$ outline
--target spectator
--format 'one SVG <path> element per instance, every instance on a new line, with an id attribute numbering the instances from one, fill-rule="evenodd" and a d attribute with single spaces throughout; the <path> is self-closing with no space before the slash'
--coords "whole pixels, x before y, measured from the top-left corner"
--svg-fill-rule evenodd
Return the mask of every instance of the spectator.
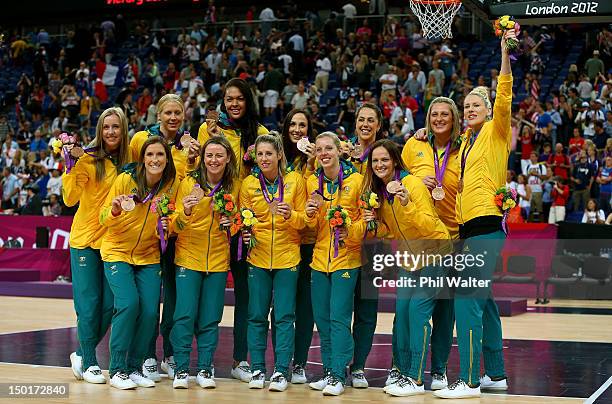
<path id="1" fill-rule="evenodd" d="M 47 184 L 47 195 L 53 194 L 60 195 L 62 187 L 62 179 L 60 169 L 60 164 L 56 162 L 51 172 L 51 177 Z"/>
<path id="2" fill-rule="evenodd" d="M 317 59 L 315 64 L 317 72 L 315 76 L 315 86 L 319 89 L 324 93 L 328 90 L 329 75 L 332 70 L 332 65 L 330 60 L 327 56 L 325 52 L 320 52 Z"/>
<path id="3" fill-rule="evenodd" d="M 60 216 L 62 212 L 62 206 L 59 200 L 59 196 L 56 194 L 49 194 L 49 200 L 48 204 L 43 204 L 42 211 L 44 216 Z"/>
<path id="4" fill-rule="evenodd" d="M 42 133 L 40 129 L 36 129 L 34 133 L 34 139 L 31 141 L 30 146 L 30 151 L 38 154 L 42 151 L 48 149 L 48 145 L 46 141 L 42 138 Z"/>
<path id="5" fill-rule="evenodd" d="M 585 150 L 581 150 L 579 153 L 579 157 L 578 162 L 574 165 L 570 179 L 574 186 L 574 190 L 572 196 L 574 211 L 578 211 L 582 208 L 586 207 L 587 202 L 590 196 L 590 191 L 593 181 L 594 172 L 592 173 L 591 168 L 587 161 L 587 154 Z"/>
<path id="6" fill-rule="evenodd" d="M 579 112 L 576 114 L 575 123 L 579 126 L 582 131 L 583 135 L 586 139 L 591 139 L 594 135 L 594 126 L 589 109 L 590 105 L 588 102 L 584 101 L 581 104 Z"/>
<path id="7" fill-rule="evenodd" d="M 303 81 L 300 81 L 298 85 L 297 91 L 291 99 L 291 104 L 293 108 L 298 109 L 305 109 L 307 105 L 309 97 L 305 92 L 305 86 Z"/>
<path id="8" fill-rule="evenodd" d="M 566 204 L 569 198 L 570 194 L 570 189 L 566 184 L 566 180 L 558 176 L 553 178 L 553 187 L 551 195 L 553 201 L 548 218 L 548 224 L 555 224 L 560 221 L 564 221 L 566 212 Z"/>
<path id="9" fill-rule="evenodd" d="M 529 125 L 525 125 L 522 129 L 521 140 L 520 138 L 521 146 L 521 171 L 524 175 L 528 175 L 528 167 L 531 162 L 530 157 L 534 149 L 534 137 L 532 127 Z"/>
<path id="10" fill-rule="evenodd" d="M 606 156 L 604 166 L 600 170 L 596 178 L 596 181 L 599 185 L 599 204 L 606 214 L 610 213 L 612 207 L 610 205 L 610 200 L 612 196 L 612 156 Z"/>
<path id="11" fill-rule="evenodd" d="M 598 207 L 597 201 L 594 199 L 589 199 L 586 206 L 582 219 L 582 223 L 597 224 L 604 224 L 606 219 L 604 212 L 600 209 Z"/>
<path id="12" fill-rule="evenodd" d="M 565 180 L 569 179 L 569 171 L 571 167 L 569 157 L 565 154 L 563 146 L 560 142 L 555 145 L 555 154 L 550 156 L 548 159 L 548 164 L 552 171 L 552 175 L 559 177 Z"/>
<path id="13" fill-rule="evenodd" d="M 551 144 L 549 143 L 544 143 L 542 147 L 542 151 L 539 156 L 538 158 L 538 162 L 543 162 L 548 163 L 549 158 L 552 156 Z M 548 168 L 550 169 L 550 165 Z"/>
<path id="14" fill-rule="evenodd" d="M 607 141 L 609 137 L 605 130 L 604 129 L 604 124 L 600 121 L 596 121 L 594 124 L 595 135 L 593 138 L 593 142 L 595 145 L 596 149 L 601 150 L 605 148 Z"/>
<path id="15" fill-rule="evenodd" d="M 264 99 L 265 116 L 269 116 L 276 107 L 278 102 L 279 95 L 283 88 L 284 78 L 282 72 L 274 67 L 273 63 L 268 63 L 268 69 L 263 81 Z"/>
<path id="16" fill-rule="evenodd" d="M 42 200 L 39 194 L 40 190 L 38 184 L 32 184 L 26 187 L 27 193 L 27 198 L 25 204 L 14 211 L 16 214 L 25 215 L 35 215 L 42 216 Z"/>
<path id="17" fill-rule="evenodd" d="M 527 178 L 524 174 L 519 174 L 517 181 L 518 183 L 517 188 L 517 192 L 519 199 L 519 204 L 523 218 L 526 220 L 529 218 L 531 205 L 531 188 L 527 182 Z"/>
<path id="18" fill-rule="evenodd" d="M 543 201 L 542 199 L 544 190 L 543 187 L 544 182 L 548 177 L 548 171 L 546 165 L 538 162 L 538 154 L 533 150 L 530 155 L 530 163 L 527 167 L 526 172 L 527 177 L 527 182 L 531 190 L 530 221 L 541 221 L 543 212 Z"/>
<path id="19" fill-rule="evenodd" d="M 395 97 L 396 93 L 396 89 L 398 81 L 397 70 L 395 66 L 390 66 L 388 72 L 382 75 L 379 79 L 381 86 L 381 99 L 385 99 L 387 95 L 391 94 Z"/>
<path id="20" fill-rule="evenodd" d="M 581 74 L 580 77 L 580 81 L 577 87 L 578 93 L 580 98 L 584 101 L 589 101 L 591 98 L 591 92 L 593 91 L 593 87 L 586 74 Z"/>
<path id="21" fill-rule="evenodd" d="M 5 167 L 3 170 L 2 187 L 2 199 L 1 208 L 4 210 L 9 209 L 13 209 L 17 207 L 17 200 L 20 190 L 20 183 L 19 179 L 16 175 L 11 172 L 9 167 Z"/>
<path id="22" fill-rule="evenodd" d="M 573 131 L 573 136 L 569 141 L 569 155 L 572 156 L 576 155 L 579 151 L 583 149 L 585 143 L 585 139 L 581 136 L 581 133 L 580 128 L 574 128 Z"/>
<path id="23" fill-rule="evenodd" d="M 586 73 L 589 79 L 592 81 L 600 74 L 605 73 L 604 63 L 599 57 L 599 50 L 593 50 L 593 56 L 586 61 L 585 66 Z"/>

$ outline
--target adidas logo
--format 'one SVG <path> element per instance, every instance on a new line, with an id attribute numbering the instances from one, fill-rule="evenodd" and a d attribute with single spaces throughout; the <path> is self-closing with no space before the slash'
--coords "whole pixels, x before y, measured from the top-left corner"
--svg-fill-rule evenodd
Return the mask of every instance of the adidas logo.
<path id="1" fill-rule="evenodd" d="M 80 256 L 79 258 L 79 262 L 83 263 L 86 262 L 86 257 L 84 256 Z"/>
<path id="2" fill-rule="evenodd" d="M 179 272 L 178 277 L 186 278 L 184 277 L 186 277 L 185 268 L 183 267 L 179 267 Z"/>
<path id="3" fill-rule="evenodd" d="M 416 156 L 418 157 L 422 157 L 420 158 L 424 157 L 424 153 L 421 151 L 419 151 Z"/>
<path id="4" fill-rule="evenodd" d="M 341 276 L 341 277 L 346 279 L 350 279 L 350 274 L 348 272 L 344 272 Z"/>

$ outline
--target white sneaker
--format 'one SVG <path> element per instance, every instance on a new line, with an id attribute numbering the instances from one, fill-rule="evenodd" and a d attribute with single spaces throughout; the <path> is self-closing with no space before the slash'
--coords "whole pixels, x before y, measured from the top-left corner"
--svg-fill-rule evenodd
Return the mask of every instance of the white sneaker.
<path id="1" fill-rule="evenodd" d="M 134 389 L 138 387 L 136 383 L 132 381 L 126 373 L 122 372 L 116 372 L 109 381 L 111 386 L 121 390 Z"/>
<path id="2" fill-rule="evenodd" d="M 358 370 L 351 373 L 352 383 L 352 387 L 361 389 L 370 387 L 369 386 L 369 385 L 363 370 Z"/>
<path id="3" fill-rule="evenodd" d="M 105 384 L 106 380 L 99 366 L 95 365 L 94 366 L 90 366 L 83 374 L 83 378 L 86 382 L 94 384 Z"/>
<path id="4" fill-rule="evenodd" d="M 480 378 L 481 389 L 484 390 L 503 391 L 508 390 L 507 378 L 497 381 L 493 381 L 489 376 L 485 374 L 484 376 Z"/>
<path id="5" fill-rule="evenodd" d="M 324 376 L 318 380 L 310 383 L 309 386 L 311 389 L 321 391 L 325 388 L 331 379 L 331 375 L 326 375 Z"/>
<path id="6" fill-rule="evenodd" d="M 343 383 L 339 380 L 332 376 L 329 381 L 327 385 L 323 390 L 323 395 L 334 396 L 338 396 L 344 393 L 344 387 Z"/>
<path id="7" fill-rule="evenodd" d="M 385 382 L 385 386 L 388 386 L 396 383 L 400 379 L 401 375 L 401 374 L 398 368 L 394 367 L 389 371 L 389 372 L 388 376 Z"/>
<path id="8" fill-rule="evenodd" d="M 141 371 L 138 370 L 133 372 L 129 375 L 129 378 L 139 387 L 143 387 L 147 388 L 151 387 L 155 387 L 155 382 L 147 378 L 143 375 Z"/>
<path id="9" fill-rule="evenodd" d="M 291 378 L 291 383 L 294 384 L 305 384 L 307 381 L 305 370 L 302 366 L 296 364 L 293 368 Z"/>
<path id="10" fill-rule="evenodd" d="M 448 386 L 448 382 L 447 377 L 445 373 L 444 374 L 432 373 L 432 380 L 430 388 L 432 391 L 439 390 L 446 388 Z"/>
<path id="11" fill-rule="evenodd" d="M 172 379 L 175 377 L 176 365 L 176 364 L 172 355 L 161 362 L 161 370 L 167 373 L 168 377 L 168 378 Z"/>
<path id="12" fill-rule="evenodd" d="M 74 352 L 70 354 L 71 367 L 74 377 L 78 380 L 83 380 L 82 357 L 77 355 L 76 352 Z"/>
<path id="13" fill-rule="evenodd" d="M 480 386 L 476 387 L 470 387 L 467 383 L 460 379 L 457 380 L 457 381 L 445 388 L 441 390 L 434 391 L 433 395 L 440 398 L 460 399 L 463 398 L 476 398 L 480 397 Z"/>
<path id="14" fill-rule="evenodd" d="M 249 388 L 252 389 L 263 389 L 265 384 L 265 374 L 261 371 L 258 370 L 253 373 L 252 374 L 251 380 L 249 382 Z"/>
<path id="15" fill-rule="evenodd" d="M 236 379 L 245 382 L 249 383 L 252 379 L 252 375 L 248 361 L 241 361 L 236 367 L 232 368 L 231 372 L 231 376 Z"/>
<path id="16" fill-rule="evenodd" d="M 161 377 L 158 371 L 157 364 L 157 360 L 154 358 L 149 358 L 144 361 L 142 368 L 142 372 L 145 377 L 156 382 L 161 382 Z"/>
<path id="17" fill-rule="evenodd" d="M 424 383 L 419 386 L 416 384 L 415 380 L 410 377 L 405 376 L 401 378 L 398 382 L 389 386 L 385 391 L 389 395 L 397 397 L 404 397 L 416 395 L 425 394 Z"/>
<path id="18" fill-rule="evenodd" d="M 189 372 L 183 371 L 181 372 L 176 373 L 173 382 L 173 388 L 176 389 L 188 389 Z"/>
<path id="19" fill-rule="evenodd" d="M 196 380 L 198 384 L 201 388 L 207 389 L 211 389 L 216 388 L 216 383 L 214 379 L 214 370 L 213 368 L 212 372 L 207 370 L 200 370 L 196 376 Z"/>
<path id="20" fill-rule="evenodd" d="M 275 371 L 277 372 L 274 372 L 270 379 L 269 391 L 272 391 L 281 392 L 286 390 L 288 386 L 288 382 L 285 376 L 280 372 Z"/>

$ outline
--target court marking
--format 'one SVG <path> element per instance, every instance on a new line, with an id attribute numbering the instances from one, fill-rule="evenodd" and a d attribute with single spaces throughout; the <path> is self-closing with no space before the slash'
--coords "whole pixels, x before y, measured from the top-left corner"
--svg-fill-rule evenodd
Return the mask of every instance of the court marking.
<path id="1" fill-rule="evenodd" d="M 610 376 L 606 382 L 588 398 L 585 402 L 585 404 L 590 404 L 594 403 L 597 398 L 607 390 L 607 389 L 612 383 L 612 376 Z"/>

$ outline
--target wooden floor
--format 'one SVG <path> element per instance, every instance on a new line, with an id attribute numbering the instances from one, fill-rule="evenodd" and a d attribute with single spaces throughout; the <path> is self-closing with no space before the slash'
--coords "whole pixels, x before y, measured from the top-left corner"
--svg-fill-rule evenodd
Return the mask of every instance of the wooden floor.
<path id="1" fill-rule="evenodd" d="M 250 404 L 269 403 L 308 403 L 323 399 L 334 402 L 357 403 L 392 402 L 405 404 L 454 403 L 469 404 L 473 403 L 488 404 L 498 404 L 509 403 L 516 404 L 549 403 L 556 401 L 562 403 L 581 403 L 584 399 L 576 398 L 560 398 L 495 394 L 484 394 L 480 399 L 460 400 L 445 400 L 437 399 L 429 392 L 421 396 L 409 398 L 393 398 L 384 394 L 381 388 L 370 388 L 363 390 L 347 388 L 345 394 L 339 397 L 323 397 L 321 393 L 314 391 L 303 385 L 291 385 L 286 392 L 274 393 L 265 390 L 259 391 L 249 390 L 246 384 L 235 380 L 217 379 L 217 388 L 213 390 L 202 390 L 193 381 L 189 390 L 173 390 L 169 380 L 164 378 L 155 388 L 147 389 L 141 388 L 130 391 L 121 391 L 111 388 L 107 385 L 94 385 L 83 382 L 76 382 L 69 368 L 37 367 L 26 365 L 0 364 L 0 380 L 4 383 L 69 383 L 69 398 L 45 399 L 44 403 L 89 403 L 94 404 L 125 403 L 194 402 L 198 401 L 219 402 L 246 402 Z M 27 399 L 28 403 L 44 400 Z"/>
<path id="2" fill-rule="evenodd" d="M 612 343 L 612 334 L 609 327 L 602 327 L 601 324 L 612 324 L 612 315 L 570 314 L 544 313 L 527 313 L 512 317 L 502 317 L 504 339 L 511 339 Z M 53 299 L 0 296 L 0 312 L 3 318 L 0 324 L 0 334 L 59 328 L 75 327 L 76 317 L 71 299 Z M 605 308 L 612 307 L 612 302 L 608 301 L 558 301 L 551 303 L 551 307 L 580 307 L 580 302 L 591 308 Z M 379 313 L 376 333 L 381 334 L 390 334 L 392 329 L 393 313 Z M 233 323 L 233 306 L 226 306 L 221 326 L 231 327 Z"/>
<path id="3" fill-rule="evenodd" d="M 271 393 L 267 391 L 250 391 L 246 384 L 234 380 L 218 379 L 218 389 L 202 391 L 194 382 L 188 391 L 173 390 L 170 381 L 164 378 L 154 389 L 138 389 L 134 391 L 119 391 L 106 385 L 94 385 L 75 381 L 69 368 L 41 366 L 24 364 L 0 363 L 0 383 L 18 382 L 37 383 L 69 383 L 70 395 L 68 399 L 45 399 L 45 402 L 80 403 L 85 401 L 93 403 L 130 402 L 177 402 L 211 400 L 226 402 L 246 401 L 250 404 L 284 402 L 311 402 L 322 399 L 321 393 L 310 390 L 306 386 L 292 385 L 285 393 Z M 581 301 L 557 300 L 543 307 L 601 309 L 601 314 L 571 314 L 530 312 L 515 316 L 502 318 L 504 340 L 558 341 L 584 343 L 612 343 L 612 334 L 606 324 L 612 324 L 612 315 L 607 314 L 607 309 L 612 309 L 612 301 Z M 0 334 L 8 334 L 42 330 L 59 329 L 75 327 L 76 319 L 72 302 L 68 299 L 49 299 L 0 296 L 0 312 L 2 316 L 0 323 Z M 424 395 L 411 398 L 392 398 L 386 395 L 378 387 L 359 391 L 348 388 L 342 397 L 325 399 L 346 402 L 379 402 L 392 401 L 406 403 L 441 403 L 458 401 L 441 401 L 428 392 Z M 480 400 L 461 400 L 460 403 L 526 403 L 583 402 L 584 398 L 567 398 L 497 394 L 484 394 Z M 379 313 L 376 334 L 390 334 L 393 318 L 392 313 Z M 226 305 L 221 326 L 231 327 L 233 320 L 233 307 Z M 37 402 L 30 398 L 27 402 Z"/>

